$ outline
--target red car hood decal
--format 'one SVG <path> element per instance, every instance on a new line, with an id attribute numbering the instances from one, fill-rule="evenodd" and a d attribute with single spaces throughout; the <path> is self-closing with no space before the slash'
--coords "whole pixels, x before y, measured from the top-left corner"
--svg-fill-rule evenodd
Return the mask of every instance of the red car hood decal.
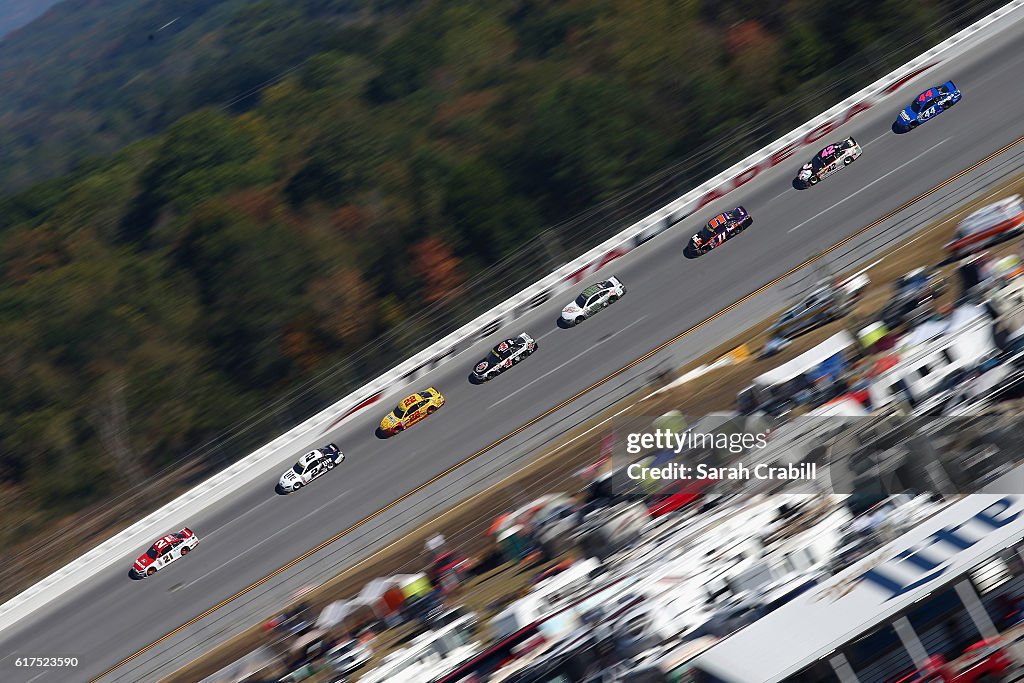
<path id="1" fill-rule="evenodd" d="M 136 566 L 140 568 L 145 568 L 152 563 L 152 559 L 147 555 L 141 555 L 136 561 Z"/>

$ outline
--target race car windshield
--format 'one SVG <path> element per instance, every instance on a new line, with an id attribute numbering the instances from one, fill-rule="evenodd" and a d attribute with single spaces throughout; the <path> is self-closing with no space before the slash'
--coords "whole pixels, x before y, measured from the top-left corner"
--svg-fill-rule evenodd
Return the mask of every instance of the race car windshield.
<path id="1" fill-rule="evenodd" d="M 586 303 L 587 299 L 582 293 L 575 301 L 575 304 L 579 307 L 584 307 Z"/>
<path id="2" fill-rule="evenodd" d="M 147 552 L 146 555 L 151 559 L 156 559 L 158 555 L 158 553 L 155 547 L 151 547 Z"/>
<path id="3" fill-rule="evenodd" d="M 490 354 L 494 359 L 501 360 L 501 356 L 500 355 L 497 351 L 492 349 L 491 354 Z"/>
<path id="4" fill-rule="evenodd" d="M 297 463 L 293 466 L 292 471 L 296 474 L 302 474 L 303 470 L 301 464 Z"/>
<path id="5" fill-rule="evenodd" d="M 715 229 L 711 228 L 712 227 L 706 225 L 700 232 L 700 236 L 702 240 L 707 240 L 712 238 L 716 233 Z"/>

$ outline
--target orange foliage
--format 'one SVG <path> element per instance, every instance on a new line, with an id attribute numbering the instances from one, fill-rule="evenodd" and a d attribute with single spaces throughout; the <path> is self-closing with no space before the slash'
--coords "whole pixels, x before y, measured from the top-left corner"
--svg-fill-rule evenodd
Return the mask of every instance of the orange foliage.
<path id="1" fill-rule="evenodd" d="M 280 200 L 273 187 L 264 187 L 262 188 L 250 188 L 235 192 L 224 199 L 224 204 L 239 211 L 261 223 L 269 223 L 274 219 L 276 210 L 280 204 Z"/>
<path id="2" fill-rule="evenodd" d="M 25 282 L 36 273 L 63 265 L 68 261 L 67 257 L 57 238 L 47 228 L 17 230 L 7 237 L 0 253 L 0 260 L 5 278 L 13 282 Z"/>
<path id="3" fill-rule="evenodd" d="M 725 35 L 725 44 L 733 59 L 733 65 L 739 74 L 741 79 L 753 83 L 757 83 L 772 78 L 778 63 L 781 51 L 778 40 L 755 21 L 744 21 L 728 30 Z"/>
<path id="4" fill-rule="evenodd" d="M 448 125 L 457 120 L 466 117 L 486 113 L 496 100 L 496 93 L 492 90 L 471 91 L 451 102 L 442 104 L 438 107 L 435 117 L 435 123 L 444 126 Z"/>
<path id="5" fill-rule="evenodd" d="M 313 309 L 317 316 L 319 327 L 336 339 L 347 344 L 358 345 L 368 341 L 374 326 L 376 305 L 372 289 L 363 279 L 360 273 L 353 269 L 343 269 L 329 276 L 318 278 L 311 283 L 308 292 Z"/>
<path id="6" fill-rule="evenodd" d="M 428 304 L 435 303 L 454 291 L 464 283 L 465 278 L 461 271 L 461 261 L 443 240 L 436 236 L 429 236 L 412 246 L 413 258 L 412 268 L 414 273 L 423 283 L 423 299 Z"/>
<path id="7" fill-rule="evenodd" d="M 333 223 L 341 234 L 347 237 L 355 237 L 363 235 L 369 226 L 371 219 L 370 213 L 366 208 L 354 205 L 347 205 L 339 208 L 333 212 Z"/>
<path id="8" fill-rule="evenodd" d="M 761 24 L 754 20 L 748 20 L 739 23 L 724 32 L 724 43 L 730 55 L 734 56 L 751 51 L 758 51 L 766 48 L 773 49 L 776 41 L 771 35 L 767 33 Z"/>
<path id="9" fill-rule="evenodd" d="M 320 357 L 314 338 L 310 331 L 305 325 L 298 324 L 290 327 L 285 332 L 282 343 L 284 353 L 295 362 L 306 372 L 314 368 Z"/>

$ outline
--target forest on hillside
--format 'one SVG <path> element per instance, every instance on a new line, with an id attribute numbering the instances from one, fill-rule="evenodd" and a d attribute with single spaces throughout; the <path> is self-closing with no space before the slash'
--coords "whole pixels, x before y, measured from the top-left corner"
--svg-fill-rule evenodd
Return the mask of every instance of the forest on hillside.
<path id="1" fill-rule="evenodd" d="M 186 457 L 200 457 L 205 471 L 224 466 L 453 328 L 513 287 L 544 274 L 582 248 L 858 89 L 999 4 L 884 0 L 357 0 L 95 2 L 68 0 L 0 46 L 1 186 L 19 189 L 0 200 L 0 488 L 6 504 L 0 540 L 33 537 L 51 520 L 123 492 Z M 178 16 L 168 35 L 156 30 Z"/>
<path id="2" fill-rule="evenodd" d="M 7 0 L 4 4 L 4 10 L 0 17 L 0 40 L 8 34 L 29 23 L 42 14 L 50 7 L 60 0 Z"/>

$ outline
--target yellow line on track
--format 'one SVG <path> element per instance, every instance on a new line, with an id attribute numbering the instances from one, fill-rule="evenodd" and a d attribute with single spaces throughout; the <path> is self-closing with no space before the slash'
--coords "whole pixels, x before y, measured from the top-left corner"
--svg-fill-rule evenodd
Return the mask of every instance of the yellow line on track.
<path id="1" fill-rule="evenodd" d="M 586 394 L 648 359 L 775 285 L 796 272 L 819 260 L 913 205 L 923 200 L 981 166 L 1011 149 L 1024 141 L 1024 135 L 950 177 L 944 181 L 856 231 L 828 248 L 811 257 L 755 290 L 634 360 L 534 418 L 485 447 L 455 464 L 359 521 L 307 551 L 240 591 L 225 599 L 109 668 L 89 682 L 94 683 L 170 638 L 178 634 L 199 621 L 293 567 L 304 560 L 441 479 L 524 431 L 539 421 L 562 409 Z"/>

